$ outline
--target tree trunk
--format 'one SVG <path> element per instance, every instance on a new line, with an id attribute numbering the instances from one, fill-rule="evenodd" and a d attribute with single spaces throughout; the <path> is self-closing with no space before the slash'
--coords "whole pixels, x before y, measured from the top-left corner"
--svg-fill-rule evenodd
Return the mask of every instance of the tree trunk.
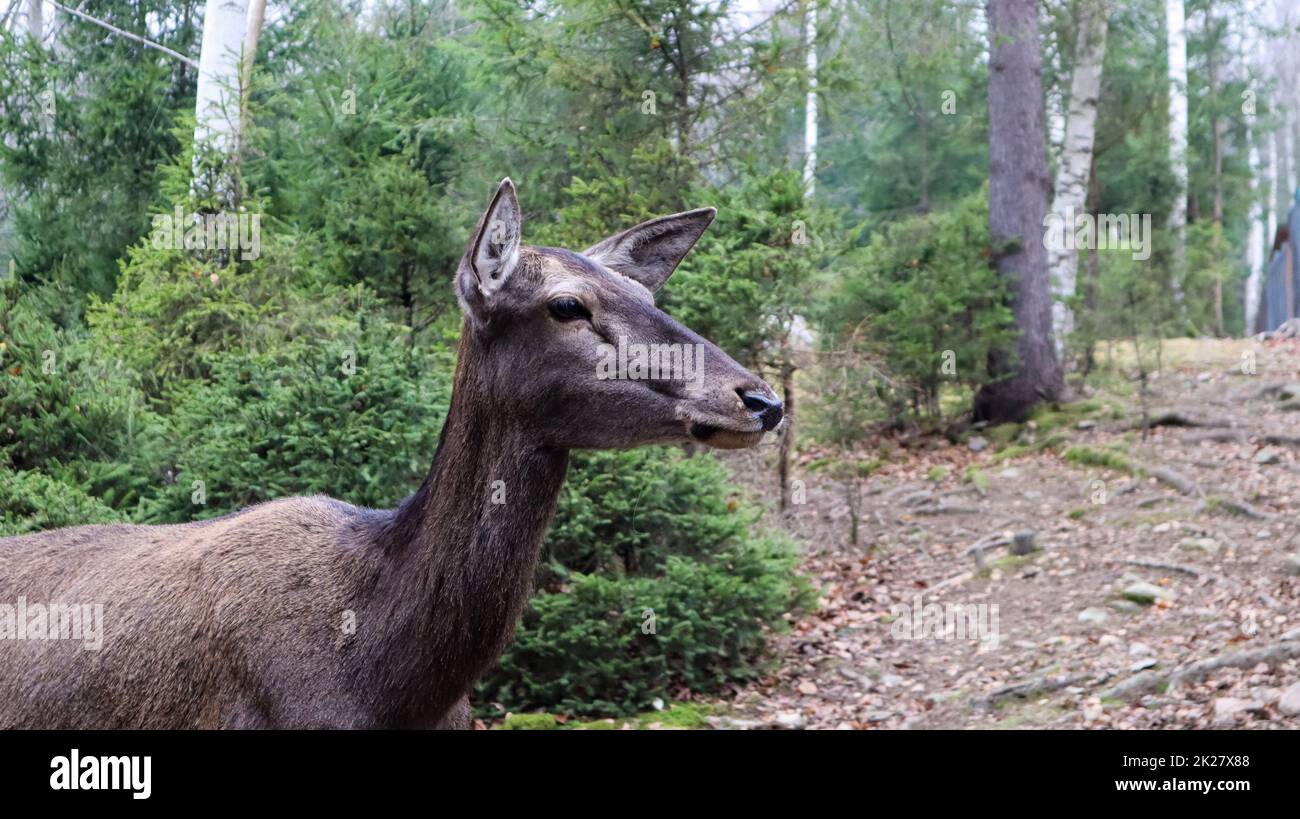
<path id="1" fill-rule="evenodd" d="M 815 192 L 815 175 L 817 159 L 818 135 L 818 112 L 817 89 L 818 56 L 817 51 L 817 0 L 806 0 L 805 21 L 807 89 L 805 103 L 805 133 L 804 137 L 805 159 L 803 178 L 806 191 L 810 198 Z"/>
<path id="2" fill-rule="evenodd" d="M 1222 122 L 1218 110 L 1218 69 L 1217 58 L 1218 38 L 1214 23 L 1213 2 L 1207 2 L 1204 12 L 1207 46 L 1207 69 L 1210 99 L 1213 152 L 1213 193 L 1212 216 L 1214 227 L 1213 247 L 1217 254 L 1223 247 L 1222 231 L 1223 219 L 1223 134 Z M 1216 265 L 1213 293 L 1216 337 L 1225 336 L 1225 327 L 1223 307 L 1223 282 L 1221 268 Z"/>
<path id="3" fill-rule="evenodd" d="M 1095 368 L 1095 347 L 1098 342 L 1097 324 L 1096 319 L 1098 302 L 1099 274 L 1099 261 L 1097 243 L 1093 242 L 1088 250 L 1084 290 L 1084 315 L 1090 323 L 1089 332 L 1084 335 L 1087 345 L 1084 351 L 1082 371 L 1085 378 Z M 1101 196 L 1101 184 L 1096 172 L 1096 155 L 1094 151 L 1090 165 L 1088 200 L 1089 213 L 1096 213 L 1099 208 Z"/>
<path id="4" fill-rule="evenodd" d="M 779 447 L 778 472 L 779 480 L 779 508 L 782 512 L 786 511 L 790 502 L 790 478 L 794 445 L 794 409 L 795 395 L 794 380 L 795 366 L 792 346 L 788 332 L 781 345 L 780 379 L 784 404 L 785 422 L 781 432 Z"/>
<path id="5" fill-rule="evenodd" d="M 1256 315 L 1258 311 L 1260 291 L 1264 270 L 1264 256 L 1265 230 L 1259 176 L 1261 171 L 1259 153 L 1253 133 L 1248 129 L 1247 140 L 1249 147 L 1249 170 L 1251 177 L 1251 198 L 1247 252 L 1248 277 L 1245 285 L 1243 334 L 1249 336 L 1256 332 Z"/>
<path id="6" fill-rule="evenodd" d="M 44 27 L 43 6 L 43 0 L 26 0 L 28 32 L 31 37 L 36 40 L 39 45 L 43 40 Z"/>
<path id="7" fill-rule="evenodd" d="M 1185 18 L 1183 0 L 1166 0 L 1166 20 L 1169 93 L 1169 116 L 1170 166 L 1177 186 L 1167 223 L 1171 239 L 1171 292 L 1180 311 L 1183 302 L 1182 287 L 1186 266 L 1185 228 L 1187 223 L 1187 203 L 1188 181 L 1187 159 L 1188 123 L 1187 72 Z"/>
<path id="8" fill-rule="evenodd" d="M 205 10 L 196 99 L 196 126 L 194 140 L 196 184 L 204 170 L 203 163 L 234 158 L 239 147 L 241 58 L 247 25 L 248 0 L 208 0 Z M 216 177 L 210 181 L 218 199 L 233 204 L 234 180 L 224 168 L 214 168 Z"/>
<path id="9" fill-rule="evenodd" d="M 1085 208 L 1090 173 L 1108 23 L 1106 6 L 1103 0 L 1081 0 L 1078 38 L 1064 142 L 1055 182 L 1052 211 L 1063 231 L 1062 238 L 1073 233 L 1075 216 Z M 1066 301 L 1075 295 L 1079 251 L 1066 242 L 1052 243 L 1047 248 L 1053 295 L 1053 331 L 1058 351 L 1063 349 L 1066 336 L 1073 330 L 1074 316 Z"/>
<path id="10" fill-rule="evenodd" d="M 243 153 L 242 144 L 247 135 L 249 124 L 249 98 L 251 91 L 252 74 L 265 15 L 266 0 L 250 0 L 248 8 L 246 31 L 243 46 L 240 89 L 241 94 L 239 135 L 240 139 L 240 155 Z"/>
<path id="11" fill-rule="evenodd" d="M 1265 264 L 1270 263 L 1271 248 L 1275 238 L 1278 225 L 1279 207 L 1279 158 L 1278 131 L 1274 130 L 1270 135 L 1268 140 L 1269 154 L 1269 169 L 1268 180 L 1269 184 L 1267 221 L 1265 245 L 1270 251 L 1266 253 Z"/>
<path id="12" fill-rule="evenodd" d="M 1051 297 L 1046 248 L 1042 235 L 1049 185 L 1036 0 L 988 0 L 990 51 L 988 106 L 990 133 L 990 183 L 989 204 L 990 234 L 997 252 L 996 265 L 1011 289 L 1013 310 L 1020 333 L 1014 363 L 1004 355 L 994 361 L 994 372 L 1005 379 L 985 386 L 974 396 L 974 418 L 997 423 L 1022 420 L 1038 401 L 1058 399 L 1063 389 L 1062 372 L 1053 347 L 1051 321 Z"/>

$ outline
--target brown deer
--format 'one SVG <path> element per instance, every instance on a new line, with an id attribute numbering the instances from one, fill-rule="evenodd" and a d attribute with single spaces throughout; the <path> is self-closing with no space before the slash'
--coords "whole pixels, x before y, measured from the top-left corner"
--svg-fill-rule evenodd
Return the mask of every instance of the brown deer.
<path id="1" fill-rule="evenodd" d="M 724 448 L 751 447 L 782 420 L 782 405 L 770 387 L 715 347 L 656 308 L 652 297 L 715 217 L 711 207 L 658 218 L 606 239 L 581 253 L 521 244 L 522 216 L 509 179 L 502 182 L 475 229 L 455 278 L 464 314 L 451 402 L 431 469 L 419 489 L 394 510 L 370 510 L 318 495 L 272 501 L 215 519 L 170 526 L 92 525 L 0 539 L 0 604 L 102 604 L 102 645 L 97 651 L 71 640 L 0 639 L 0 728 L 469 727 L 468 690 L 508 645 L 529 594 L 539 552 L 573 448 L 619 448 L 689 440 Z M 703 353 L 699 377 L 601 377 L 602 361 L 617 344 L 685 345 Z"/>

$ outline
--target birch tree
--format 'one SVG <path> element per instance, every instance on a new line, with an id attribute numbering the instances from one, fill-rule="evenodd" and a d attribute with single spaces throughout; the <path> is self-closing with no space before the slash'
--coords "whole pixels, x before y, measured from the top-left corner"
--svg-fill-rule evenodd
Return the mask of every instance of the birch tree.
<path id="1" fill-rule="evenodd" d="M 195 111 L 196 125 L 194 140 L 195 171 L 194 186 L 197 191 L 201 179 L 210 174 L 210 189 L 220 199 L 233 204 L 234 184 L 229 172 L 224 166 L 227 160 L 235 156 L 239 147 L 241 116 L 241 75 L 243 47 L 247 30 L 248 0 L 209 0 L 205 7 Z"/>
<path id="2" fill-rule="evenodd" d="M 817 157 L 818 127 L 817 77 L 818 65 L 817 42 L 817 0 L 807 0 L 806 7 L 805 36 L 807 87 L 805 102 L 805 133 L 804 137 L 805 159 L 803 179 L 810 198 L 815 192 L 815 177 Z"/>
<path id="3" fill-rule="evenodd" d="M 1183 0 L 1166 0 L 1166 22 L 1169 93 L 1168 117 L 1169 121 L 1170 165 L 1176 188 L 1167 223 L 1171 238 L 1172 263 L 1171 268 L 1171 288 L 1176 304 L 1182 305 L 1182 282 L 1186 266 L 1186 235 L 1188 176 L 1187 161 L 1188 127 L 1186 27 Z"/>
<path id="4" fill-rule="evenodd" d="M 1080 0 L 1078 37 L 1063 146 L 1055 180 L 1052 213 L 1065 232 L 1073 232 L 1075 216 L 1085 208 L 1092 158 L 1108 23 L 1105 0 Z M 1048 245 L 1048 261 L 1053 293 L 1053 332 L 1058 351 L 1062 350 L 1065 336 L 1073 330 L 1074 318 L 1068 301 L 1075 293 L 1079 252 L 1064 241 Z"/>
<path id="5" fill-rule="evenodd" d="M 1251 335 L 1255 330 L 1255 321 L 1259 303 L 1260 289 L 1264 271 L 1265 259 L 1264 254 L 1265 226 L 1261 201 L 1262 193 L 1259 178 L 1262 172 L 1258 149 L 1254 141 L 1252 133 L 1248 132 L 1249 154 L 1248 160 L 1251 173 L 1251 201 L 1247 250 L 1248 279 L 1245 286 L 1244 301 L 1244 335 Z"/>

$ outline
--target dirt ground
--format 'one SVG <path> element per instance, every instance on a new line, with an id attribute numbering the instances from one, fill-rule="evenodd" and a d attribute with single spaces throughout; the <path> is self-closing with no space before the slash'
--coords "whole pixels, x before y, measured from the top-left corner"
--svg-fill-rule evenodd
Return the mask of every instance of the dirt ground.
<path id="1" fill-rule="evenodd" d="M 860 482 L 860 539 L 851 546 L 846 488 L 815 466 L 827 455 L 802 444 L 795 485 L 804 495 L 784 516 L 776 509 L 775 446 L 732 456 L 726 461 L 765 505 L 769 524 L 783 526 L 801 544 L 803 569 L 820 592 L 820 608 L 793 621 L 778 670 L 738 694 L 714 725 L 743 728 L 1056 728 L 1166 727 L 1300 728 L 1300 342 L 1178 340 L 1165 344 L 1147 391 L 1150 428 L 1145 436 L 1132 356 L 1112 350 L 1110 373 L 1079 389 L 1078 400 L 1025 425 L 973 431 L 955 444 L 940 436 L 880 438 L 852 457 L 865 465 L 889 450 L 887 462 Z M 1029 554 L 1012 554 L 1017 533 Z"/>

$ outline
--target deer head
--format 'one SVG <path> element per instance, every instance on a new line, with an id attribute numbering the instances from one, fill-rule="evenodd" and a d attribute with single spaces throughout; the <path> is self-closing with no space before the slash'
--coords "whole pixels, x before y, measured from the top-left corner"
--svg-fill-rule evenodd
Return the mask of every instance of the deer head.
<path id="1" fill-rule="evenodd" d="M 721 448 L 749 447 L 782 422 L 783 406 L 771 388 L 716 347 L 656 308 L 653 296 L 713 220 L 716 210 L 707 208 L 656 218 L 610 237 L 579 253 L 562 249 L 522 245 L 522 215 L 511 181 L 503 180 L 474 231 L 457 272 L 457 290 L 466 318 L 462 354 L 473 358 L 478 395 L 496 412 L 507 416 L 542 446 L 561 448 L 618 448 L 657 443 L 694 441 Z"/>

